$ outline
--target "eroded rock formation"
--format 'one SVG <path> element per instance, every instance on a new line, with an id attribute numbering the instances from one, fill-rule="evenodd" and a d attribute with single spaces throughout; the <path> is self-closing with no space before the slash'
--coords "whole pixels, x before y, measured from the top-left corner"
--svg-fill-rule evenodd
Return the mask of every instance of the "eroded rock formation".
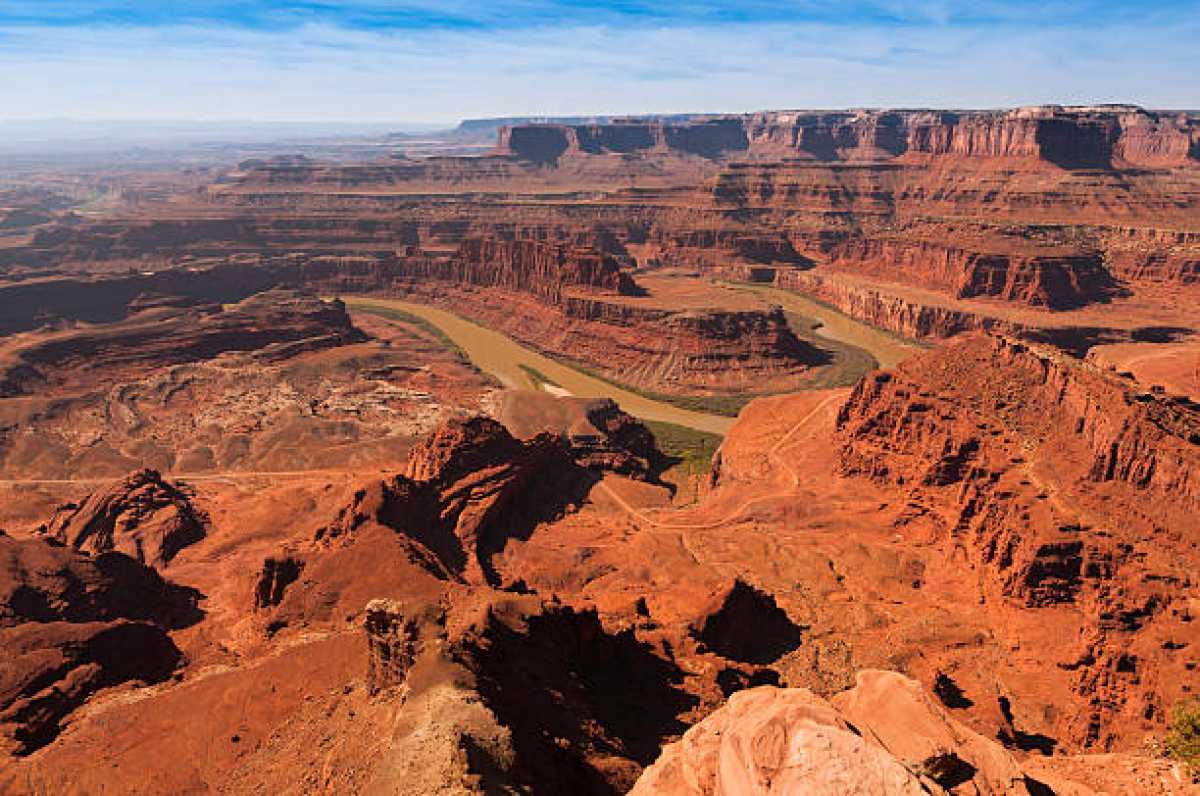
<path id="1" fill-rule="evenodd" d="M 365 525 L 381 525 L 404 535 L 414 543 L 413 555 L 438 574 L 470 582 L 498 584 L 498 577 L 490 564 L 490 557 L 504 548 L 509 539 L 527 536 L 537 523 L 550 520 L 577 505 L 597 475 L 594 469 L 610 469 L 644 477 L 649 473 L 649 460 L 659 457 L 645 428 L 610 405 L 599 405 L 596 418 L 604 424 L 605 436 L 577 435 L 574 440 L 546 432 L 526 441 L 517 440 L 499 422 L 483 417 L 448 420 L 412 451 L 404 472 L 388 480 L 373 482 L 356 491 L 351 504 L 342 508 L 333 522 L 318 529 L 317 541 L 329 542 L 353 535 Z"/>
<path id="2" fill-rule="evenodd" d="M 209 304 L 183 309 L 130 304 L 119 308 L 122 313 L 139 309 L 147 310 L 119 323 L 51 333 L 7 351 L 0 364 L 0 397 L 23 395 L 50 386 L 76 388 L 101 370 L 108 379 L 119 374 L 131 375 L 160 367 L 210 359 L 223 353 L 256 352 L 266 360 L 293 355 L 300 351 L 332 347 L 366 339 L 351 323 L 344 306 L 339 301 L 325 302 L 309 295 L 283 291 L 270 291 L 253 296 L 230 308 Z M 109 282 L 98 283 L 101 291 Z"/>
<path id="3" fill-rule="evenodd" d="M 1074 742 L 1104 746 L 1141 721 L 1157 716 L 1176 699 L 1186 663 L 1175 651 L 1196 641 L 1187 606 L 1192 589 L 1190 536 L 1200 499 L 1200 414 L 1190 402 L 1142 392 L 1121 379 L 1057 354 L 1007 339 L 978 335 L 863 380 L 839 414 L 843 470 L 904 486 L 914 507 L 901 526 L 922 530 L 949 555 L 962 557 L 980 576 L 981 597 L 1035 611 L 1070 606 L 1079 618 L 1079 630 L 1056 664 L 1073 674 L 1075 695 L 1085 707 L 1077 716 L 1065 717 L 1054 731 Z"/>
<path id="4" fill-rule="evenodd" d="M 5 650 L 5 664 L 0 669 L 0 746 L 5 754 L 24 755 L 54 740 L 67 716 L 97 691 L 131 681 L 153 683 L 168 678 L 183 656 L 167 634 L 168 629 L 196 621 L 195 594 L 166 583 L 152 570 L 119 553 L 106 553 L 93 557 L 37 539 L 17 539 L 0 533 L 0 642 Z"/>
<path id="5" fill-rule="evenodd" d="M 189 495 L 154 471 L 147 469 L 132 474 L 104 489 L 93 493 L 80 502 L 66 504 L 58 508 L 48 522 L 39 529 L 39 533 L 76 549 L 96 554 L 112 551 L 123 553 L 140 562 L 157 567 L 166 566 L 183 548 L 204 539 L 208 518 L 193 506 Z"/>
<path id="6" fill-rule="evenodd" d="M 460 775 L 475 774 L 474 783 L 464 782 L 466 792 L 488 792 L 496 788 L 531 789 L 537 792 L 609 793 L 627 791 L 666 733 L 681 729 L 673 715 L 690 700 L 673 684 L 683 675 L 628 634 L 606 633 L 595 612 L 582 612 L 529 597 L 458 593 L 447 609 L 416 614 L 393 602 L 378 600 L 368 604 L 365 621 L 371 651 L 369 680 L 375 692 L 400 689 L 409 704 L 420 704 L 449 683 L 456 694 L 442 693 L 437 699 L 448 702 L 474 701 L 485 709 L 468 712 L 450 708 L 449 747 L 466 751 L 455 766 Z M 403 762 L 395 750 L 405 747 L 404 737 L 393 739 L 394 768 L 386 765 L 377 780 L 391 780 Z M 421 725 L 400 727 L 397 733 L 416 739 L 426 730 Z M 399 781 L 391 786 L 413 793 L 412 786 Z M 423 758 L 438 751 L 426 748 Z"/>

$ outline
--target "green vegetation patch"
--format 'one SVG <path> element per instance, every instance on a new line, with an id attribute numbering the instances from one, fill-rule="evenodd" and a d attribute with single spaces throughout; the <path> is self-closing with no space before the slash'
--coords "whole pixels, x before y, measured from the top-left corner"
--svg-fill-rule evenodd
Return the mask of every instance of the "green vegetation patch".
<path id="1" fill-rule="evenodd" d="M 1165 752 L 1172 758 L 1186 765 L 1193 774 L 1200 775 L 1200 699 L 1191 699 L 1176 704 L 1172 712 L 1164 742 Z"/>
<path id="2" fill-rule="evenodd" d="M 654 436 L 659 450 L 669 459 L 674 462 L 671 469 L 679 468 L 685 476 L 701 475 L 709 471 L 712 458 L 722 441 L 722 436 L 666 422 L 642 420 Z"/>
<path id="3" fill-rule="evenodd" d="M 796 388 L 800 390 L 818 390 L 854 386 L 865 374 L 879 368 L 879 361 L 868 351 L 859 347 L 819 335 L 816 331 L 822 323 L 818 320 L 789 311 L 785 311 L 785 316 L 791 329 L 798 339 L 816 349 L 829 358 L 827 363 L 813 368 L 806 379 Z"/>

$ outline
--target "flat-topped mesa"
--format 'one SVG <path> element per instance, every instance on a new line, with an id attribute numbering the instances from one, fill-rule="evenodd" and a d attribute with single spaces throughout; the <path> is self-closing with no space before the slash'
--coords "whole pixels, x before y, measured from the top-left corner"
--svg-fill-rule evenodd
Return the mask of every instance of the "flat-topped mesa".
<path id="1" fill-rule="evenodd" d="M 672 153 L 714 158 L 732 153 L 745 152 L 749 143 L 741 120 L 736 117 L 719 117 L 679 123 L 665 123 L 660 120 L 641 120 L 617 119 L 607 124 L 586 124 L 580 125 L 530 124 L 507 126 L 499 129 L 496 153 L 532 162 L 552 163 L 564 156 L 586 155 Z"/>
<path id="2" fill-rule="evenodd" d="M 1073 107 L 1043 106 L 993 111 L 880 110 L 815 111 L 774 111 L 673 122 L 654 120 L 613 120 L 605 125 L 520 124 L 500 128 L 496 153 L 534 162 L 553 163 L 565 156 L 664 153 L 698 155 L 709 158 L 737 156 L 798 158 L 826 162 L 849 161 L 885 161 L 898 158 L 1017 159 L 1042 162 L 1067 169 L 1158 168 L 1200 165 L 1200 118 L 1184 113 L 1157 113 L 1126 105 Z"/>
<path id="3" fill-rule="evenodd" d="M 243 353 L 267 360 L 285 358 L 300 352 L 363 342 L 367 337 L 353 325 L 341 300 L 325 301 L 306 293 L 273 289 L 253 296 L 232 306 L 195 301 L 186 296 L 163 299 L 164 307 L 154 307 L 155 301 L 134 296 L 123 309 L 116 301 L 110 309 L 116 312 L 148 309 L 120 322 L 93 327 L 80 327 L 46 335 L 31 343 L 12 348 L 9 361 L 0 366 L 0 396 L 28 395 L 47 384 L 68 385 L 85 384 L 92 374 L 143 373 L 158 367 L 208 360 L 224 354 Z M 100 296 L 111 279 L 91 283 Z M 196 304 L 185 308 L 170 307 L 172 303 Z"/>
<path id="4" fill-rule="evenodd" d="M 829 161 L 870 161 L 874 160 L 944 158 L 963 160 L 1016 159 L 1039 161 L 1069 169 L 1200 166 L 1200 118 L 1185 114 L 1155 113 L 1132 106 L 1071 107 L 1045 106 L 1004 111 L 925 111 L 767 112 L 748 116 L 746 123 L 751 153 Z"/>
<path id="5" fill-rule="evenodd" d="M 495 287 L 534 294 L 548 303 L 560 304 L 565 286 L 583 287 L 621 295 L 635 295 L 640 292 L 632 277 L 623 270 L 617 258 L 588 247 L 579 247 L 539 240 L 523 239 L 509 240 L 492 237 L 477 237 L 464 240 L 449 267 L 448 278 L 458 283 L 486 287 Z"/>

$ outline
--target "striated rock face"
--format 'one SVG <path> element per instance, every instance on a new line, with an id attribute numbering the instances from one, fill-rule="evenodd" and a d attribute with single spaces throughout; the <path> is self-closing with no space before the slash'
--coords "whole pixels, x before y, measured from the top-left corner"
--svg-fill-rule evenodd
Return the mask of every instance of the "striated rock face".
<path id="1" fill-rule="evenodd" d="M 51 742 L 60 732 L 63 720 L 98 690 L 130 681 L 158 682 L 170 676 L 182 657 L 165 630 L 192 622 L 196 617 L 194 592 L 167 584 L 152 570 L 117 552 L 93 557 L 37 539 L 18 540 L 0 533 L 0 645 L 5 651 L 5 663 L 0 669 L 0 749 L 7 754 L 24 755 Z"/>
<path id="2" fill-rule="evenodd" d="M 968 331 L 990 331 L 1014 333 L 1021 330 L 1015 325 L 989 316 L 977 314 L 948 307 L 936 306 L 885 294 L 868 286 L 849 284 L 816 273 L 781 269 L 773 277 L 777 286 L 811 295 L 830 304 L 851 317 L 913 339 L 943 339 Z"/>
<path id="3" fill-rule="evenodd" d="M 1131 385 L 1074 360 L 1003 338 L 976 335 L 905 363 L 894 372 L 869 375 L 856 388 L 838 416 L 842 471 L 888 481 L 906 488 L 913 508 L 902 526 L 921 531 L 979 573 L 981 596 L 999 607 L 1009 604 L 1035 610 L 1070 609 L 1079 629 L 1067 648 L 1053 651 L 1059 667 L 1072 672 L 1079 713 L 1051 723 L 1053 734 L 1078 744 L 1106 746 L 1140 726 L 1151 726 L 1177 698 L 1186 663 L 1177 651 L 1200 640 L 1186 607 L 1193 596 L 1195 515 L 1200 506 L 1200 410 L 1187 402 L 1135 391 Z"/>
<path id="4" fill-rule="evenodd" d="M 805 793 L 816 796 L 966 793 L 1025 795 L 1046 793 L 1045 786 L 1023 773 L 1017 761 L 997 743 L 986 739 L 950 718 L 915 682 L 892 672 L 868 670 L 859 673 L 856 687 L 827 701 L 804 689 L 780 689 L 768 686 L 737 692 L 726 705 L 684 733 L 683 740 L 665 747 L 659 760 L 642 774 L 631 793 L 672 795 Z"/>
<path id="5" fill-rule="evenodd" d="M 531 346 L 569 359 L 600 371 L 622 383 L 671 393 L 752 392 L 784 389 L 822 359 L 822 353 L 793 333 L 782 310 L 744 311 L 704 310 L 675 311 L 612 301 L 604 297 L 566 296 L 561 308 L 550 308 L 519 296 L 481 295 L 468 296 L 470 316 Z"/>
<path id="6" fill-rule="evenodd" d="M 70 503 L 59 507 L 49 521 L 38 532 L 76 549 L 97 554 L 112 551 L 121 552 L 140 562 L 158 567 L 167 565 L 180 550 L 203 539 L 206 534 L 207 517 L 192 505 L 189 495 L 161 477 L 157 471 L 147 469 L 134 473 L 103 490 L 97 491 L 78 503 Z"/>
<path id="7" fill-rule="evenodd" d="M 495 287 L 533 294 L 550 303 L 561 303 L 563 286 L 581 286 L 626 295 L 634 295 L 639 291 L 632 278 L 613 257 L 591 249 L 572 248 L 559 244 L 530 239 L 504 240 L 493 238 L 472 238 L 464 241 L 452 263 L 448 277 L 460 283 L 486 287 Z"/>
<path id="8" fill-rule="evenodd" d="M 811 262 L 797 251 L 788 236 L 782 232 L 754 231 L 735 229 L 710 228 L 706 229 L 690 229 L 682 231 L 661 230 L 652 243 L 656 246 L 655 259 L 662 264 L 689 267 L 700 265 L 726 265 L 729 260 L 758 264 L 783 264 L 801 267 L 810 266 Z"/>
<path id="9" fill-rule="evenodd" d="M 742 123 L 736 118 L 717 118 L 679 123 L 666 123 L 655 120 L 616 120 L 607 124 L 568 125 L 562 124 L 525 124 L 500 127 L 496 153 L 538 163 L 552 163 L 565 156 L 618 154 L 627 155 L 671 152 L 710 158 L 747 150 L 748 142 Z"/>
<path id="10" fill-rule="evenodd" d="M 1058 310 L 1068 309 L 1106 299 L 1115 293 L 1115 281 L 1097 254 L 1055 254 L 995 253 L 966 249 L 940 242 L 854 237 L 828 251 L 830 263 L 838 267 L 942 291 L 956 298 L 991 297 L 1015 303 Z"/>

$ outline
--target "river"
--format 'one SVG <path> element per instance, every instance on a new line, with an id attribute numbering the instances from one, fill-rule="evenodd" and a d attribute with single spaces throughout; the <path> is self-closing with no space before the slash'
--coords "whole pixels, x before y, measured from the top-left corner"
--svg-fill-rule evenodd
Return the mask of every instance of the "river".
<path id="1" fill-rule="evenodd" d="M 819 321 L 823 325 L 814 331 L 817 335 L 866 350 L 875 358 L 881 368 L 891 368 L 922 350 L 920 346 L 850 317 L 826 305 L 800 294 L 771 286 L 728 283 L 732 286 L 753 292 L 791 312 Z"/>
<path id="2" fill-rule="evenodd" d="M 671 423 L 723 436 L 734 423 L 734 418 L 692 411 L 644 397 L 573 369 L 524 346 L 502 334 L 437 307 L 396 299 L 342 297 L 349 308 L 368 311 L 372 308 L 393 309 L 419 317 L 435 326 L 466 354 L 477 367 L 495 377 L 508 388 L 539 389 L 521 365 L 535 369 L 575 396 L 612 398 L 627 412 L 642 419 Z"/>

